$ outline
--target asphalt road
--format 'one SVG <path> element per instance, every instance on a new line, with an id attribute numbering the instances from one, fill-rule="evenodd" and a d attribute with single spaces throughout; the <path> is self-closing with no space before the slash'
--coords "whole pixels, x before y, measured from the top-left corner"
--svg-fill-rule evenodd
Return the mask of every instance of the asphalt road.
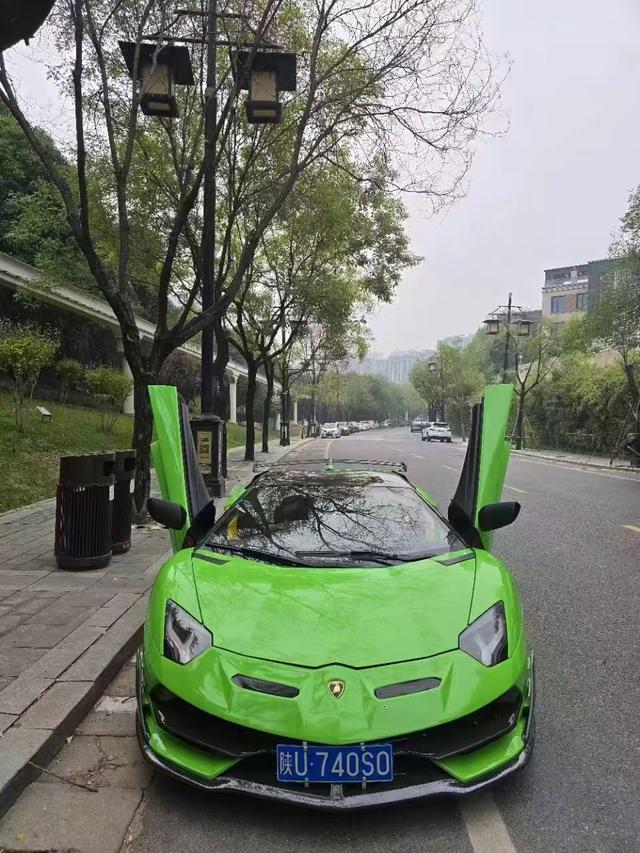
<path id="1" fill-rule="evenodd" d="M 158 776 L 148 790 L 127 848 L 133 851 L 278 851 L 447 851 L 485 853 L 558 853 L 562 851 L 640 851 L 640 688 L 639 684 L 640 538 L 640 477 L 520 457 L 511 461 L 505 496 L 522 502 L 523 512 L 514 526 L 496 534 L 496 549 L 512 569 L 524 602 L 530 642 L 537 656 L 537 737 L 532 761 L 524 771 L 488 793 L 457 801 L 441 799 L 353 815 L 317 813 L 225 795 L 208 796 Z M 329 442 L 314 441 L 295 451 L 296 456 L 406 460 L 411 478 L 428 489 L 445 510 L 456 485 L 465 450 L 460 444 L 426 444 L 405 428 L 354 435 Z"/>

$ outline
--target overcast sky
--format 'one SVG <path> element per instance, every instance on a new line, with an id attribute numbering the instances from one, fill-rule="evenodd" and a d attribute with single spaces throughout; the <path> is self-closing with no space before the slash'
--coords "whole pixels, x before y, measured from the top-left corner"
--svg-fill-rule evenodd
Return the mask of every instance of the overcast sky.
<path id="1" fill-rule="evenodd" d="M 409 231 L 414 252 L 424 257 L 423 263 L 407 273 L 393 304 L 379 309 L 370 321 L 378 351 L 431 348 L 440 337 L 473 332 L 488 313 L 513 291 L 515 303 L 539 308 L 544 269 L 606 256 L 613 231 L 626 207 L 628 195 L 640 181 L 640 1 L 631 0 L 480 0 L 487 46 L 495 56 L 509 55 L 513 66 L 502 90 L 502 109 L 508 113 L 510 127 L 505 137 L 481 141 L 470 175 L 468 193 L 445 214 L 428 219 L 414 200 L 410 201 Z M 54 86 L 46 80 L 43 68 L 34 63 L 46 37 L 38 36 L 33 50 L 22 45 L 12 51 L 12 65 L 22 94 L 49 128 L 52 116 L 58 117 L 53 129 L 57 139 L 70 138 L 70 116 L 62 117 Z"/>
<path id="2" fill-rule="evenodd" d="M 606 256 L 613 231 L 626 208 L 628 195 L 640 181 L 640 2 L 634 0 L 480 0 L 487 45 L 494 54 L 509 54 L 513 65 L 502 90 L 502 106 L 509 113 L 510 129 L 504 138 L 482 141 L 474 161 L 467 195 L 442 217 L 428 219 L 412 204 L 409 226 L 413 250 L 426 260 L 407 274 L 392 305 L 382 307 L 370 321 L 378 351 L 431 348 L 440 337 L 474 331 L 491 309 L 505 301 L 511 289 L 516 303 L 540 308 L 544 269 Z"/>

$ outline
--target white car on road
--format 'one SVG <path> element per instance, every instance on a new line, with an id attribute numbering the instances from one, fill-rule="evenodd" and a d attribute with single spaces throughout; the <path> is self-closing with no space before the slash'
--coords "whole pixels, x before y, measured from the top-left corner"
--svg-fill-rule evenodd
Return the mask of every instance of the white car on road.
<path id="1" fill-rule="evenodd" d="M 452 441 L 452 434 L 448 423 L 444 422 L 431 422 L 424 427 L 422 433 L 422 441 L 445 441 L 449 443 Z"/>
<path id="2" fill-rule="evenodd" d="M 325 423 L 321 429 L 321 438 L 336 438 L 340 437 L 341 433 L 339 425 L 336 423 Z"/>

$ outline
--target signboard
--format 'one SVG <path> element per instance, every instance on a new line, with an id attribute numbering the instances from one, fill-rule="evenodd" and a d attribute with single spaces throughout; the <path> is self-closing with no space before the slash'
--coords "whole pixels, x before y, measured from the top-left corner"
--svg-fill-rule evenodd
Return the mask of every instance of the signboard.
<path id="1" fill-rule="evenodd" d="M 211 432 L 198 430 L 196 436 L 196 446 L 198 462 L 202 465 L 211 465 L 212 459 L 212 449 L 211 444 L 212 436 Z"/>

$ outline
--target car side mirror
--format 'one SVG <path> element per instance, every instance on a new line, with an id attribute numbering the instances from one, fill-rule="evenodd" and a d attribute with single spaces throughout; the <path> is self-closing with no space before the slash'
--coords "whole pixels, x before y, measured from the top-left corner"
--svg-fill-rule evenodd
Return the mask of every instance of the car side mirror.
<path id="1" fill-rule="evenodd" d="M 510 525 L 515 521 L 519 514 L 521 507 L 520 503 L 514 501 L 512 502 L 502 502 L 485 505 L 478 513 L 478 524 L 481 531 L 486 532 L 494 530 Z"/>
<path id="2" fill-rule="evenodd" d="M 158 523 L 172 530 L 181 530 L 184 526 L 187 520 L 187 515 L 186 511 L 181 505 L 177 503 L 156 498 L 149 498 L 147 502 L 147 509 L 152 519 Z"/>

